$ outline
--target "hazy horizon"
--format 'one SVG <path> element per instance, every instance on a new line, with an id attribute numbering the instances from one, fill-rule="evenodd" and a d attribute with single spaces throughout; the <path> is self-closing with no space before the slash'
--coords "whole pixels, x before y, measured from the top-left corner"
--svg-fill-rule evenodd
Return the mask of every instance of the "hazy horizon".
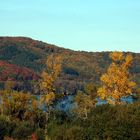
<path id="1" fill-rule="evenodd" d="M 139 19 L 140 11 L 140 0 L 105 0 L 107 1 L 101 0 L 88 0 L 84 1 L 76 0 L 67 1 L 63 0 L 58 1 L 54 0 L 31 0 L 29 1 L 25 0 L 23 1 L 13 0 L 9 2 L 9 0 L 5 0 L 1 2 L 0 9 L 0 16 L 1 20 L 0 25 L 1 33 L 0 31 L 0 36 L 23 36 L 32 38 L 38 40 L 56 45 L 62 47 L 74 50 L 87 51 L 97 52 L 104 51 L 112 51 L 116 50 L 119 51 L 123 51 L 140 52 L 140 17 Z"/>

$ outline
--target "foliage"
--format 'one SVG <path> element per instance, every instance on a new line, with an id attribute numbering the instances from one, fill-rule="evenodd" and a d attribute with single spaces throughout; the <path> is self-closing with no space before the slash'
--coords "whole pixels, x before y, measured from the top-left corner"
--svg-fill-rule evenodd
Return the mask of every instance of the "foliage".
<path id="1" fill-rule="evenodd" d="M 12 89 L 19 91 L 23 90 L 25 91 L 29 91 L 33 93 L 34 93 L 35 89 L 33 86 L 34 83 L 38 81 L 40 77 L 32 70 L 28 68 L 24 67 L 20 67 L 16 65 L 11 64 L 5 61 L 0 61 L 0 82 L 1 84 L 0 89 L 5 89 L 3 88 L 7 89 L 9 87 L 7 86 L 12 86 Z"/>
<path id="2" fill-rule="evenodd" d="M 84 86 L 85 82 L 87 83 L 91 82 L 99 85 L 100 78 L 101 74 L 105 72 L 107 68 L 110 64 L 111 63 L 111 59 L 109 57 L 109 52 L 86 52 L 74 51 L 66 49 L 60 48 L 56 46 L 38 41 L 29 38 L 21 37 L 0 37 L 0 60 L 9 62 L 16 65 L 22 67 L 20 68 L 25 67 L 33 70 L 38 73 L 42 71 L 45 67 L 46 58 L 50 55 L 54 55 L 56 54 L 62 56 L 63 60 L 62 61 L 62 69 L 59 80 L 55 82 L 55 87 L 61 87 L 63 91 L 64 90 L 70 94 L 75 93 L 79 90 L 82 90 Z M 132 66 L 129 71 L 133 74 L 132 79 L 136 81 L 136 83 L 140 84 L 139 75 L 140 77 L 140 59 L 139 54 L 135 53 L 124 53 L 126 54 L 130 54 L 134 57 L 133 61 Z M 25 91 L 29 91 L 35 93 L 31 90 L 33 86 L 32 84 L 26 84 L 23 89 L 29 89 Z M 23 90 L 22 86 L 16 90 Z M 18 79 L 22 79 L 22 77 L 20 78 L 21 77 L 17 75 Z M 4 75 L 0 74 L 0 78 Z M 20 80 L 16 80 L 18 84 Z M 56 90 L 59 91 L 61 94 L 61 90 Z M 36 93 L 39 94 L 39 92 Z"/>
<path id="3" fill-rule="evenodd" d="M 27 138 L 27 137 L 31 136 L 31 135 L 33 132 L 33 127 L 27 122 L 23 122 L 15 128 L 12 134 L 13 139 L 14 138 L 17 138 L 22 140 L 26 140 Z"/>
<path id="4" fill-rule="evenodd" d="M 0 139 L 3 140 L 5 136 L 6 137 L 9 137 L 9 140 L 10 140 L 10 138 L 16 139 L 19 140 L 26 140 L 32 137 L 32 134 L 35 133 L 35 136 L 36 134 L 38 140 L 44 140 L 45 136 L 44 134 L 44 130 L 40 128 L 38 128 L 38 127 L 31 124 L 30 121 L 22 121 L 12 120 L 8 117 L 6 116 L 0 115 Z"/>
<path id="5" fill-rule="evenodd" d="M 37 100 L 34 97 L 27 93 L 18 92 L 10 90 L 9 91 L 3 90 L 5 91 L 0 91 L 1 96 L 0 113 L 1 114 L 0 116 L 1 136 L 2 139 L 6 136 L 19 139 L 22 140 L 22 139 L 25 140 L 30 137 L 31 137 L 32 133 L 37 133 L 37 135 L 38 139 L 43 140 L 44 140 L 43 136 L 45 131 L 44 132 L 45 122 L 45 113 L 41 110 L 39 109 L 39 105 Z"/>
<path id="6" fill-rule="evenodd" d="M 48 105 L 54 104 L 53 103 L 53 102 L 55 99 L 55 88 L 54 83 L 57 79 L 58 75 L 59 76 L 61 69 L 61 60 L 60 56 L 51 56 L 53 55 L 49 56 L 46 62 L 47 67 L 46 71 L 43 71 L 42 74 L 42 79 L 40 83 L 40 86 L 43 93 L 42 102 Z"/>
<path id="7" fill-rule="evenodd" d="M 0 139 L 2 140 L 4 137 L 5 136 L 8 134 L 8 127 L 7 123 L 8 125 L 8 120 L 6 120 L 6 117 L 2 117 L 4 116 L 0 117 Z"/>
<path id="8" fill-rule="evenodd" d="M 139 124 L 140 126 L 140 102 L 137 102 L 133 104 L 121 105 L 112 106 L 107 104 L 108 105 L 97 106 L 90 112 L 87 119 L 85 120 L 78 118 L 77 120 L 76 118 L 71 116 L 67 116 L 67 119 L 63 119 L 62 123 L 57 122 L 57 116 L 55 120 L 51 119 L 49 122 L 48 129 L 49 129 L 48 133 L 49 137 L 53 139 L 54 140 L 75 140 L 73 139 L 80 140 L 112 140 L 116 139 L 123 140 L 133 140 L 140 139 L 140 135 L 139 133 L 140 129 Z"/>
<path id="9" fill-rule="evenodd" d="M 138 85 L 137 88 L 135 90 L 135 94 L 133 96 L 134 99 L 140 100 L 140 87 Z"/>
<path id="10" fill-rule="evenodd" d="M 44 128 L 45 122 L 45 113 L 39 108 L 39 104 L 38 100 L 28 93 L 19 92 L 15 91 L 11 91 L 3 90 L 5 91 L 0 91 L 1 99 L 2 103 L 1 101 L 0 108 L 0 112 L 2 115 L 6 115 L 10 117 L 11 118 L 22 121 L 27 120 L 31 122 L 32 124 L 36 123 L 36 125 L 42 128 Z"/>
<path id="11" fill-rule="evenodd" d="M 108 56 L 109 52 L 98 53 L 76 52 L 57 47 L 49 44 L 27 38 L 22 38 L 18 37 L 16 38 L 0 37 L 0 63 L 0 86 L 4 89 L 0 91 L 0 139 L 12 139 L 23 140 L 32 139 L 44 140 L 46 136 L 50 140 L 112 140 L 116 139 L 123 140 L 127 140 L 140 139 L 140 101 L 135 102 L 137 103 L 112 106 L 108 104 L 100 106 L 95 106 L 96 100 L 97 87 L 99 86 L 99 78 L 105 71 L 108 66 L 109 68 L 106 74 L 102 76 L 101 80 L 106 84 L 102 86 L 108 87 L 112 86 L 111 93 L 115 93 L 117 87 L 119 90 L 119 98 L 117 93 L 112 96 L 105 94 L 105 98 L 109 98 L 112 97 L 116 99 L 117 104 L 120 97 L 130 95 L 135 84 L 131 81 L 135 80 L 136 82 L 140 83 L 139 78 L 139 65 L 140 59 L 139 54 L 129 53 L 120 53 L 116 52 L 110 54 L 110 59 Z M 66 95 L 74 93 L 78 93 L 75 97 L 76 104 L 75 113 L 71 112 L 66 112 L 58 110 L 52 106 Z M 129 74 L 128 69 L 132 60 L 132 56 L 129 54 L 132 54 L 134 59 L 130 70 L 134 75 L 129 80 Z M 40 103 L 40 98 L 38 99 L 32 94 L 27 92 L 27 89 L 33 93 L 41 94 L 42 98 Z M 35 73 L 41 71 L 44 70 L 40 77 Z M 45 104 L 46 106 L 46 111 L 41 107 Z M 137 86 L 136 93 L 140 93 Z M 110 66 L 111 59 L 114 61 Z M 96 86 L 92 84 L 84 84 L 87 83 L 94 83 Z M 119 81 L 115 87 L 116 81 Z M 40 84 L 37 83 L 39 79 Z M 61 60 L 62 56 L 64 60 Z M 47 135 L 45 134 L 47 129 Z M 98 92 L 101 91 L 102 87 Z"/>
<path id="12" fill-rule="evenodd" d="M 46 116 L 45 121 L 46 119 L 45 130 L 46 132 L 45 133 L 47 134 L 47 125 L 51 109 L 52 109 L 53 104 L 54 104 L 56 99 L 56 95 L 54 83 L 57 79 L 60 73 L 61 69 L 61 60 L 60 56 L 54 56 L 52 55 L 48 57 L 46 62 L 47 68 L 46 70 L 42 72 L 42 76 L 41 76 L 42 78 L 40 83 L 40 87 L 42 92 L 41 103 L 45 104 L 47 108 L 46 111 Z"/>
<path id="13" fill-rule="evenodd" d="M 45 131 L 44 130 L 39 128 L 40 129 L 37 129 L 35 133 L 37 137 L 37 140 L 45 140 Z"/>
<path id="14" fill-rule="evenodd" d="M 88 113 L 91 111 L 89 110 L 95 106 L 95 101 L 93 101 L 89 95 L 85 95 L 84 93 L 80 92 L 78 92 L 75 98 L 75 100 L 77 104 L 77 108 L 73 110 L 75 111 L 74 112 L 78 115 L 78 117 L 85 119 L 87 119 L 88 115 Z"/>
<path id="15" fill-rule="evenodd" d="M 23 119 L 25 113 L 28 109 L 29 108 L 30 96 L 31 95 L 27 94 L 20 92 L 21 93 L 14 91 L 9 91 L 3 90 L 5 91 L 0 91 L 2 102 L 1 106 L 2 114 L 9 115 L 13 117 L 20 118 L 18 119 Z"/>
<path id="16" fill-rule="evenodd" d="M 25 81 L 32 80 L 38 80 L 39 78 L 39 76 L 32 70 L 28 68 L 24 67 L 20 67 L 16 65 L 8 63 L 9 62 L 4 61 L 0 61 L 0 68 L 1 68 L 0 72 L 1 74 L 0 81 L 7 81 L 9 80 L 14 81 L 18 80 L 16 81 L 22 81 L 27 80 Z"/>
<path id="17" fill-rule="evenodd" d="M 101 99 L 106 100 L 110 103 L 113 104 L 120 104 L 121 102 L 121 98 L 132 94 L 133 92 L 133 90 L 136 84 L 135 82 L 131 81 L 129 71 L 128 73 L 128 68 L 129 68 L 132 62 L 132 55 L 126 55 L 126 56 L 121 52 L 114 52 L 110 54 L 110 58 L 112 58 L 113 62 L 109 67 L 107 71 L 108 72 L 101 76 L 101 80 L 103 84 L 103 86 L 98 89 L 98 94 Z"/>
<path id="18" fill-rule="evenodd" d="M 96 99 L 96 94 L 95 87 L 91 84 L 87 84 L 85 87 L 85 92 L 79 91 L 78 92 L 76 96 L 75 97 L 76 108 L 75 106 L 74 111 L 77 115 L 79 117 L 85 119 L 87 119 L 88 115 L 88 114 L 93 107 L 95 107 Z"/>

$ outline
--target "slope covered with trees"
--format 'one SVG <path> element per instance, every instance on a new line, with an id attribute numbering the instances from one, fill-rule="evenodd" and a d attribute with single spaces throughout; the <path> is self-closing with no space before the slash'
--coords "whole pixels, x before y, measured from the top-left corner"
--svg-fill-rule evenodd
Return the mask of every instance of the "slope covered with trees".
<path id="1" fill-rule="evenodd" d="M 71 93 L 75 93 L 79 89 L 83 90 L 83 85 L 86 83 L 94 82 L 94 84 L 98 86 L 99 85 L 100 77 L 105 72 L 107 68 L 110 64 L 111 63 L 111 59 L 109 57 L 109 52 L 86 52 L 74 51 L 67 49 L 61 48 L 54 45 L 49 44 L 39 41 L 34 40 L 29 38 L 21 37 L 0 37 L 0 60 L 5 61 L 9 63 L 14 64 L 18 66 L 31 69 L 36 73 L 40 75 L 40 73 L 45 66 L 45 62 L 46 58 L 47 57 L 52 54 L 59 54 L 63 59 L 62 65 L 62 69 L 59 80 L 55 83 L 57 87 L 61 86 L 61 89 L 58 89 L 59 93 L 62 90 Z M 140 81 L 138 77 L 140 76 L 140 54 L 132 53 L 128 54 L 132 54 L 133 58 L 134 58 L 132 66 L 130 70 L 133 76 L 134 81 L 136 81 L 139 86 Z"/>
<path id="2" fill-rule="evenodd" d="M 11 64 L 5 61 L 0 61 L 0 72 L 1 78 L 0 76 L 0 81 L 26 81 L 33 80 L 37 81 L 39 78 L 39 77 L 34 71 L 30 69 L 25 67 L 21 67 L 13 64 Z"/>

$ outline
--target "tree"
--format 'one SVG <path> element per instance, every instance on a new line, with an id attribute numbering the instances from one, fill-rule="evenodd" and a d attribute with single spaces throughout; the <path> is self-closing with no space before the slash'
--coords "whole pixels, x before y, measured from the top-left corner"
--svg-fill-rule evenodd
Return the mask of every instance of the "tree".
<path id="1" fill-rule="evenodd" d="M 46 113 L 46 134 L 47 132 L 47 124 L 49 117 L 51 108 L 54 103 L 54 102 L 56 98 L 55 86 L 54 84 L 58 77 L 61 71 L 61 62 L 62 60 L 60 56 L 56 55 L 50 55 L 47 60 L 46 62 L 46 66 L 47 68 L 43 71 L 41 76 L 42 78 L 41 83 L 40 81 L 40 86 L 41 90 L 43 93 L 41 100 L 41 103 L 46 104 L 47 108 Z"/>
<path id="2" fill-rule="evenodd" d="M 29 120 L 33 123 L 37 123 L 35 119 L 40 117 L 38 112 L 40 111 L 39 106 L 39 104 L 37 98 L 29 93 L 19 92 L 13 90 L 7 89 L 9 90 L 2 90 L 0 91 L 1 101 L 0 108 L 0 112 L 2 115 L 6 115 L 10 117 L 14 120 L 14 119 L 22 121 L 25 120 Z"/>
<path id="3" fill-rule="evenodd" d="M 111 65 L 109 67 L 106 73 L 101 76 L 102 88 L 101 86 L 98 90 L 98 95 L 101 99 L 106 100 L 111 104 L 120 104 L 121 102 L 121 98 L 124 97 L 131 95 L 136 84 L 135 82 L 131 81 L 130 74 L 128 70 L 131 65 L 133 59 L 132 55 L 128 54 L 125 54 L 121 52 L 112 52 L 114 53 L 110 53 L 110 57 L 113 61 Z"/>
<path id="4" fill-rule="evenodd" d="M 30 104 L 30 94 L 21 92 L 12 91 L 8 91 L 4 90 L 5 91 L 1 91 L 0 93 L 2 101 L 1 107 L 2 113 L 3 114 L 10 116 L 14 118 L 17 118 L 22 120 L 24 117 L 24 113 L 27 112 Z"/>
<path id="5" fill-rule="evenodd" d="M 50 55 L 47 60 L 46 63 L 47 69 L 43 71 L 41 76 L 42 78 L 42 79 L 40 83 L 40 87 L 42 92 L 43 92 L 42 100 L 43 104 L 45 101 L 45 104 L 49 105 L 48 106 L 52 104 L 55 99 L 55 84 L 54 84 L 58 77 L 61 71 L 61 57 L 56 55 L 57 56 L 51 55 Z"/>
<path id="6" fill-rule="evenodd" d="M 0 91 L 1 98 L 2 102 L 0 108 L 1 106 L 1 113 L 5 115 L 11 116 L 11 117 L 20 119 L 21 121 L 24 117 L 24 115 L 28 110 L 29 112 L 30 104 L 30 96 L 31 98 L 30 94 L 21 92 L 14 91 L 10 91 L 4 90 L 2 91 Z"/>
<path id="7" fill-rule="evenodd" d="M 74 110 L 74 111 L 77 115 L 78 117 L 83 119 L 87 119 L 88 115 L 88 114 L 93 107 L 95 106 L 96 102 L 96 90 L 94 86 L 90 83 L 90 84 L 85 85 L 84 90 L 84 92 L 80 91 L 78 91 L 77 96 L 76 94 L 75 101 L 77 106 Z"/>
<path id="8" fill-rule="evenodd" d="M 43 71 L 41 75 L 42 79 L 40 83 L 40 86 L 43 93 L 44 94 L 46 95 L 51 94 L 55 92 L 55 87 L 54 83 L 59 75 L 61 71 L 61 58 L 60 56 L 56 56 L 52 55 L 50 56 L 49 56 L 46 62 L 46 66 L 47 66 L 46 70 Z"/>

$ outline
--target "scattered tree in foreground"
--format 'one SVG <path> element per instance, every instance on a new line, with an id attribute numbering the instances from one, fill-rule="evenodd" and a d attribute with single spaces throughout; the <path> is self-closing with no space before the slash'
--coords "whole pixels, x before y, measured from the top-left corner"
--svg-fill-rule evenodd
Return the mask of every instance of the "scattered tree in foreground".
<path id="1" fill-rule="evenodd" d="M 86 92 L 78 91 L 78 92 L 75 98 L 75 101 L 77 106 L 74 110 L 74 111 L 77 115 L 79 118 L 86 119 L 88 118 L 88 113 L 90 113 L 90 110 L 95 106 L 96 102 L 96 91 L 95 87 L 91 84 L 87 84 L 84 89 L 85 91 Z"/>
<path id="2" fill-rule="evenodd" d="M 125 55 L 124 53 L 120 52 L 112 52 L 114 53 L 110 53 L 110 57 L 113 61 L 111 65 L 109 67 L 106 73 L 101 76 L 102 85 L 103 86 L 98 89 L 98 94 L 101 99 L 106 100 L 111 104 L 121 104 L 121 98 L 124 97 L 131 95 L 133 92 L 133 88 L 135 87 L 136 83 L 132 81 L 131 82 L 130 74 L 128 70 L 131 65 L 133 59 L 132 55 L 129 54 Z"/>
<path id="3" fill-rule="evenodd" d="M 46 63 L 46 68 L 47 66 L 46 70 L 43 71 L 41 76 L 42 78 L 41 83 L 40 81 L 40 86 L 41 90 L 43 93 L 41 100 L 41 103 L 45 104 L 47 106 L 46 115 L 46 136 L 47 134 L 47 123 L 49 118 L 50 112 L 54 103 L 56 99 L 56 95 L 54 82 L 56 81 L 61 71 L 61 57 L 56 55 L 50 55 L 47 60 Z"/>

